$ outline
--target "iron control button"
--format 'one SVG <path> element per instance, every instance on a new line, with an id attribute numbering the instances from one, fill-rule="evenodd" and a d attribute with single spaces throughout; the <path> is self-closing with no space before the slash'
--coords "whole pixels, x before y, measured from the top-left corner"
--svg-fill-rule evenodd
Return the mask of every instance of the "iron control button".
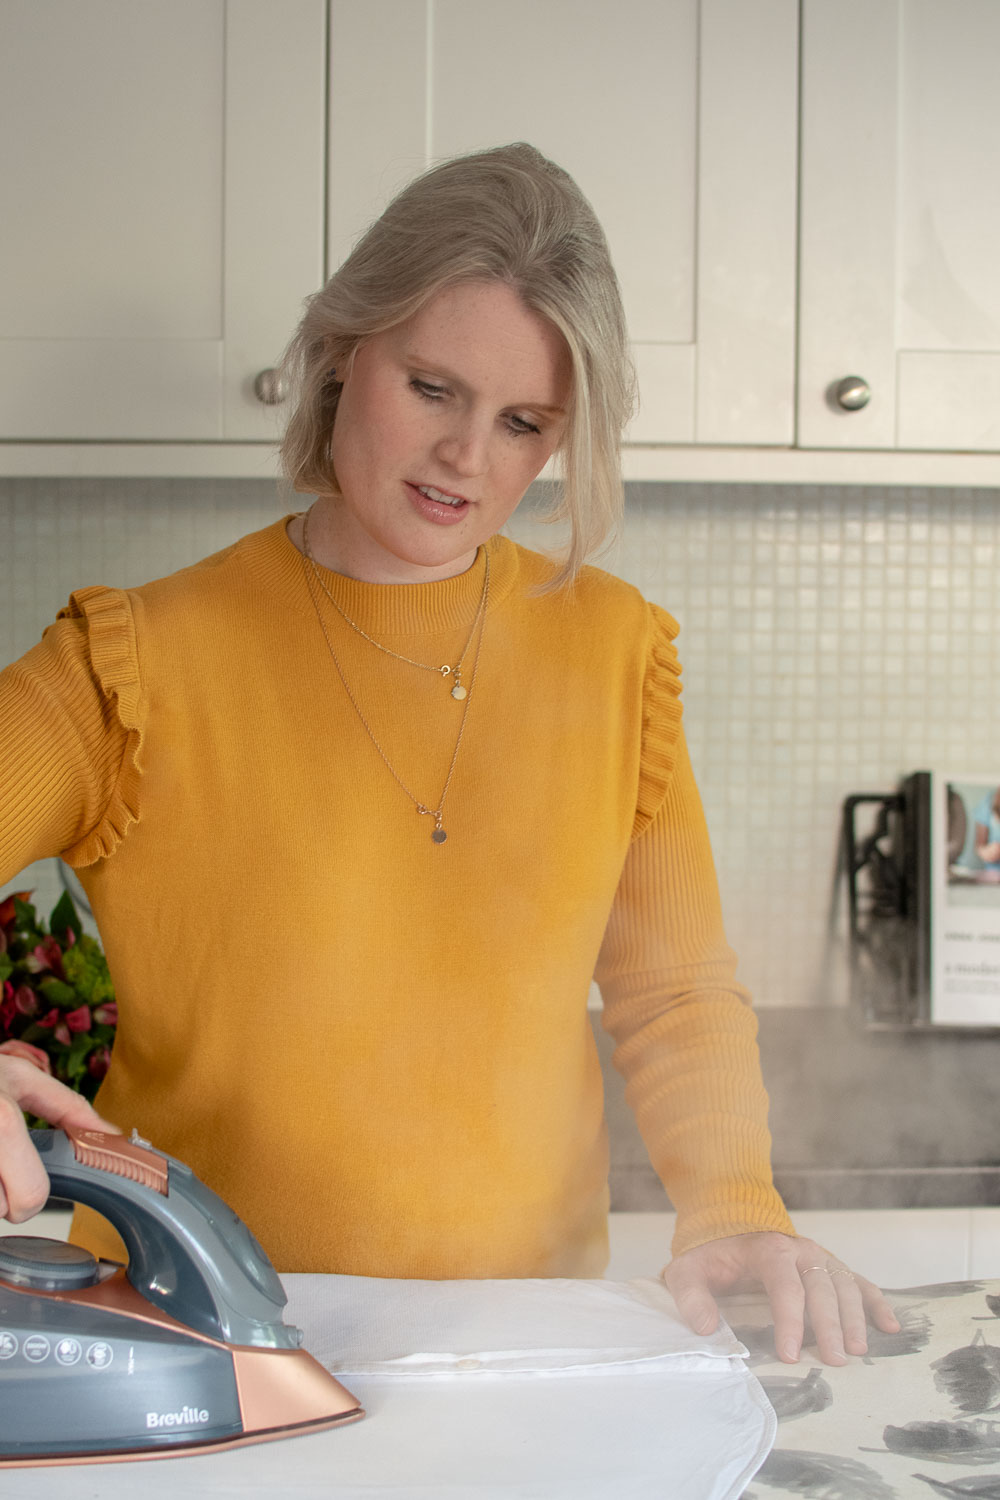
<path id="1" fill-rule="evenodd" d="M 13 1357 L 18 1353 L 19 1345 L 17 1338 L 8 1331 L 0 1332 L 0 1360 L 5 1360 Z"/>
<path id="2" fill-rule="evenodd" d="M 86 1357 L 88 1363 L 95 1369 L 104 1369 L 113 1361 L 113 1348 L 106 1342 L 100 1341 L 90 1344 L 87 1350 Z"/>
<path id="3" fill-rule="evenodd" d="M 86 1249 L 66 1242 L 41 1237 L 12 1235 L 0 1238 L 0 1279 L 12 1285 L 54 1291 L 78 1289 L 94 1285 L 99 1278 L 97 1259 Z"/>
<path id="4" fill-rule="evenodd" d="M 25 1358 L 31 1363 L 40 1363 L 48 1357 L 51 1347 L 49 1339 L 42 1335 L 32 1335 L 24 1340 L 23 1349 Z"/>
<path id="5" fill-rule="evenodd" d="M 65 1337 L 56 1344 L 55 1351 L 55 1358 L 62 1366 L 71 1366 L 76 1364 L 82 1356 L 82 1346 L 77 1339 L 70 1337 Z"/>

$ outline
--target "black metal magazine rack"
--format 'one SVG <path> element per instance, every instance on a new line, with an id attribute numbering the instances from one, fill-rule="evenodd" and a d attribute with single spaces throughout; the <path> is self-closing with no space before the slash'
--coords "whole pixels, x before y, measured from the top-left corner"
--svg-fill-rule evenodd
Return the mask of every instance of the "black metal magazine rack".
<path id="1" fill-rule="evenodd" d="M 843 802 L 841 863 L 847 883 L 848 947 L 851 998 L 869 1026 L 881 1029 L 913 1028 L 929 1025 L 929 959 L 930 925 L 928 858 L 929 789 L 924 772 L 909 777 L 895 793 L 851 793 Z M 863 835 L 858 829 L 863 817 L 867 826 Z"/>

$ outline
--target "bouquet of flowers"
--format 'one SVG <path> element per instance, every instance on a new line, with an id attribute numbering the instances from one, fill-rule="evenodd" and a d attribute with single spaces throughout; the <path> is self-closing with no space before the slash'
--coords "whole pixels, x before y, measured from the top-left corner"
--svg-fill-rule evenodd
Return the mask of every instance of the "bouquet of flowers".
<path id="1" fill-rule="evenodd" d="M 0 902 L 0 1052 L 20 1055 L 91 1100 L 108 1068 L 117 1022 L 117 1006 L 106 959 L 97 941 L 85 933 L 71 897 L 64 893 L 50 915 L 48 931 L 29 900 L 31 892 L 21 892 Z"/>

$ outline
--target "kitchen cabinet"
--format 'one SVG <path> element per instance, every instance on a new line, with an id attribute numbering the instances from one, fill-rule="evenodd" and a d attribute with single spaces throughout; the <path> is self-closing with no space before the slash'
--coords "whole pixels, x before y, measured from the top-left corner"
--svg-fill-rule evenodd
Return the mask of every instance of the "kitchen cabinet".
<path id="1" fill-rule="evenodd" d="M 322 255 L 326 21 L 324 0 L 184 0 L 138 5 L 129 0 L 2 0 L 0 7 L 0 187 L 5 231 L 0 239 L 0 435 L 3 439 L 166 442 L 274 441 L 274 410 L 257 398 L 254 379 L 278 359 L 306 296 L 322 279 Z"/>
<path id="2" fill-rule="evenodd" d="M 621 281 L 640 382 L 641 406 L 628 435 L 631 444 L 790 444 L 793 437 L 797 60 L 797 7 L 793 0 L 545 0 L 510 0 L 496 16 L 468 0 L 331 0 L 330 172 L 329 258 L 331 269 L 341 262 L 354 240 L 400 186 L 434 159 L 516 140 L 528 140 L 574 174 L 604 224 Z"/>
<path id="3" fill-rule="evenodd" d="M 995 70 L 1000 52 L 1000 7 L 991 0 L 876 0 L 805 0 L 803 12 L 799 442 L 803 447 L 987 451 L 1000 449 L 1000 199 L 1000 112 Z M 863 377 L 872 394 L 866 406 L 846 411 L 835 397 L 838 382 L 850 375 Z"/>
<path id="4" fill-rule="evenodd" d="M 623 287 L 640 380 L 641 405 L 626 438 L 628 479 L 997 485 L 1000 481 L 1000 291 L 993 269 L 1000 251 L 1000 120 L 990 66 L 1000 50 L 1000 7 L 992 0 L 802 0 L 769 0 L 511 0 L 499 14 L 480 0 L 258 0 L 0 0 L 0 131 L 17 146 L 0 161 L 0 474 L 270 474 L 281 412 L 256 398 L 255 376 L 275 363 L 310 294 L 399 186 L 440 156 L 527 138 L 574 173 L 606 226 Z M 835 395 L 845 376 L 863 377 L 872 399 L 848 411 Z"/>

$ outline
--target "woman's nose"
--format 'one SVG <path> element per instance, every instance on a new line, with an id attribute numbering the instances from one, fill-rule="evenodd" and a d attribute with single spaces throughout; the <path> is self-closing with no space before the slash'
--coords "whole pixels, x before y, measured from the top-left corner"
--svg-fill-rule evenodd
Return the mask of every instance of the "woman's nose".
<path id="1" fill-rule="evenodd" d="M 471 421 L 463 421 L 441 436 L 438 445 L 439 456 L 452 470 L 466 477 L 474 477 L 484 473 L 488 465 L 488 452 L 489 434 L 481 425 Z"/>

